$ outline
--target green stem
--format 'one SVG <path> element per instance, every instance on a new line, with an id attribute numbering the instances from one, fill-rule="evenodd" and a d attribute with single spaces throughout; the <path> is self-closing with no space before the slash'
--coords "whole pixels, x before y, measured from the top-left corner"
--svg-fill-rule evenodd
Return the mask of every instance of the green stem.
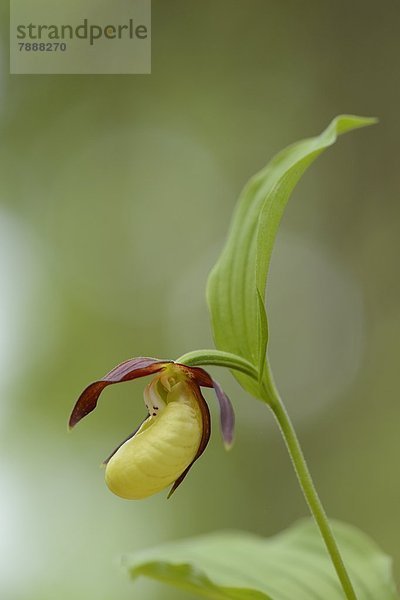
<path id="1" fill-rule="evenodd" d="M 358 600 L 342 558 L 328 519 L 314 484 L 298 439 L 296 432 L 285 407 L 274 384 L 268 363 L 262 386 L 262 397 L 271 409 L 278 423 L 285 442 L 302 491 L 311 512 L 319 529 L 341 584 L 347 600 Z M 190 366 L 202 366 L 211 365 L 224 367 L 244 373 L 252 377 L 255 381 L 259 382 L 257 369 L 246 359 L 231 353 L 215 350 L 199 350 L 182 355 L 176 362 Z"/>
<path id="2" fill-rule="evenodd" d="M 250 362 L 235 354 L 217 350 L 208 349 L 204 350 L 199 350 L 188 353 L 175 360 L 175 362 L 189 366 L 204 366 L 211 365 L 223 367 L 239 371 L 248 375 L 258 381 L 257 370 Z"/>
<path id="3" fill-rule="evenodd" d="M 295 430 L 284 404 L 279 395 L 270 376 L 269 383 L 264 390 L 268 399 L 268 403 L 278 423 L 294 467 L 298 480 L 306 501 L 320 531 L 343 589 L 345 595 L 348 600 L 358 600 L 342 558 L 336 541 L 327 516 L 315 487 Z"/>

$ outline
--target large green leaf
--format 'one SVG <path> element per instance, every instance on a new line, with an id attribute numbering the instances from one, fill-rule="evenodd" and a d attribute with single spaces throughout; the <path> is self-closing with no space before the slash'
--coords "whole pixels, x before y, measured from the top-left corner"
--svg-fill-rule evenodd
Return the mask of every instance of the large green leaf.
<path id="1" fill-rule="evenodd" d="M 241 194 L 225 247 L 208 280 L 207 294 L 215 342 L 218 349 L 237 354 L 251 362 L 261 373 L 264 367 L 268 336 L 268 329 L 264 301 L 269 265 L 274 242 L 280 221 L 290 194 L 302 175 L 323 150 L 332 145 L 340 134 L 375 123 L 375 119 L 344 115 L 336 117 L 321 135 L 291 145 L 275 156 L 267 166 L 250 180 Z M 257 386 L 248 376 L 235 374 L 244 387 L 253 394 L 260 395 Z"/>
<path id="2" fill-rule="evenodd" d="M 125 557 L 124 563 L 133 578 L 142 575 L 196 593 L 201 596 L 218 600 L 344 600 L 343 592 L 317 529 L 311 520 L 304 520 L 275 537 L 268 539 L 242 532 L 216 533 L 196 538 L 172 543 Z M 391 572 L 391 561 L 367 536 L 352 526 L 334 522 L 333 527 L 357 595 L 358 600 L 399 600 Z"/>

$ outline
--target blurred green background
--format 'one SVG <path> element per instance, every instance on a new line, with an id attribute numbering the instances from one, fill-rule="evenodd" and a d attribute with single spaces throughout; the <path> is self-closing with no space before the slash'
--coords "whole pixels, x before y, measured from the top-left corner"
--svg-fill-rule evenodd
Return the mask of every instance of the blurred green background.
<path id="1" fill-rule="evenodd" d="M 216 424 L 209 449 L 171 501 L 162 494 L 142 502 L 127 502 L 114 497 L 105 487 L 99 463 L 144 415 L 141 381 L 106 390 L 97 411 L 68 435 L 67 416 L 81 388 L 126 358 L 137 355 L 174 358 L 187 351 L 212 345 L 204 294 L 207 274 L 221 250 L 236 199 L 245 181 L 277 151 L 300 138 L 319 133 L 334 115 L 344 112 L 380 117 L 380 125 L 350 134 L 318 160 L 296 190 L 284 218 L 274 253 L 268 298 L 271 332 L 270 354 L 277 381 L 299 431 L 312 472 L 329 515 L 353 523 L 369 533 L 400 564 L 399 530 L 400 476 L 398 467 L 400 407 L 398 390 L 400 321 L 399 236 L 400 211 L 399 188 L 400 11 L 398 1 L 305 2 L 153 0 L 153 71 L 151 76 L 8 76 L 8 5 L 1 0 L 0 153 L 0 428 L 0 554 L 0 596 L 6 600 L 182 599 L 190 596 L 143 580 L 133 586 L 119 569 L 118 558 L 124 552 L 220 528 L 243 528 L 266 535 L 273 534 L 307 513 L 280 436 L 265 407 L 245 395 L 229 374 L 216 371 L 237 408 L 237 440 L 231 454 L 224 453 Z"/>

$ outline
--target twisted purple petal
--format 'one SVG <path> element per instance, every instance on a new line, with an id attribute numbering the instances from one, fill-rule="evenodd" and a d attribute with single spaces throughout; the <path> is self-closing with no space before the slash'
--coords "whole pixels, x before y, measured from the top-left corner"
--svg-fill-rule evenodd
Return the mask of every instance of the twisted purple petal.
<path id="1" fill-rule="evenodd" d="M 220 407 L 220 426 L 225 448 L 229 450 L 233 443 L 235 422 L 235 416 L 233 407 L 228 397 L 216 380 L 212 380 L 213 385 Z"/>

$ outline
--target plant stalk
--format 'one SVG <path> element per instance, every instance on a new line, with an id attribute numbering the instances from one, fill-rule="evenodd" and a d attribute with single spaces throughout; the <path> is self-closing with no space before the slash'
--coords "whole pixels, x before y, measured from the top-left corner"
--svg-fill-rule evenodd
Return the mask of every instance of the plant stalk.
<path id="1" fill-rule="evenodd" d="M 279 426 L 284 439 L 301 488 L 312 515 L 319 529 L 341 584 L 347 600 L 358 600 L 342 558 L 328 519 L 315 487 L 296 433 L 285 406 L 275 386 L 268 362 L 261 387 L 262 397 L 269 406 L 273 413 Z M 228 352 L 207 349 L 188 353 L 179 358 L 176 362 L 190 366 L 211 365 L 229 368 L 247 374 L 259 383 L 258 373 L 255 367 L 244 358 Z"/>
<path id="2" fill-rule="evenodd" d="M 342 558 L 336 541 L 328 519 L 314 484 L 295 430 L 285 406 L 273 384 L 269 383 L 265 388 L 267 398 L 265 398 L 269 405 L 278 423 L 285 442 L 301 488 L 312 515 L 319 529 L 343 589 L 345 596 L 348 600 L 357 600 L 355 592 Z"/>

